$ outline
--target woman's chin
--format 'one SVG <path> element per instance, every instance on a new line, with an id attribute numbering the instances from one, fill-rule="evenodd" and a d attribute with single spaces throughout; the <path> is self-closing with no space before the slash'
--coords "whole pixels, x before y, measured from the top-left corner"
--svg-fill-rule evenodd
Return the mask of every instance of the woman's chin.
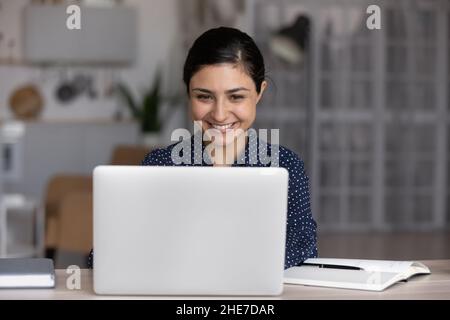
<path id="1" fill-rule="evenodd" d="M 230 138 L 218 136 L 214 136 L 214 137 L 212 140 L 212 144 L 217 147 L 224 147 L 232 143 L 233 143 L 234 139 L 233 137 L 228 137 Z"/>

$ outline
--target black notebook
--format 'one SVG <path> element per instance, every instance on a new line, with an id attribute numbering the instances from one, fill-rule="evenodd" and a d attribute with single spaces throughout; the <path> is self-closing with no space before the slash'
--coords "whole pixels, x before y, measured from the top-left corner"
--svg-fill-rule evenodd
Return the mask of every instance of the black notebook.
<path id="1" fill-rule="evenodd" d="M 55 285 L 55 275 L 53 261 L 54 260 L 41 258 L 23 258 L 18 259 L 2 258 L 0 261 L 0 288 L 53 288 Z"/>

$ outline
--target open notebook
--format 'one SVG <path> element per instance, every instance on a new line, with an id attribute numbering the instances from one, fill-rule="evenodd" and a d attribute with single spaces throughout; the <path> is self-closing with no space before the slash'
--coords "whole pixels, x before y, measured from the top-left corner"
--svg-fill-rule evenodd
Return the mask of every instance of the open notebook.
<path id="1" fill-rule="evenodd" d="M 284 283 L 289 284 L 294 284 L 364 290 L 377 291 L 382 291 L 393 284 L 400 281 L 405 280 L 414 275 L 421 274 L 430 274 L 429 268 L 422 263 L 411 261 L 368 260 L 350 259 L 320 258 L 307 259 L 301 266 L 292 267 L 284 271 Z"/>

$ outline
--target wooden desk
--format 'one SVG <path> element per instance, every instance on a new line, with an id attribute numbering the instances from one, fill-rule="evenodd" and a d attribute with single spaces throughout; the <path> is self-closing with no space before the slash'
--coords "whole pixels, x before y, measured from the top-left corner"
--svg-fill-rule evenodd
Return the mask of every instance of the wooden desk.
<path id="1" fill-rule="evenodd" d="M 94 294 L 92 286 L 92 270 L 81 269 L 81 290 L 70 290 L 66 288 L 66 280 L 69 275 L 63 270 L 56 270 L 57 277 L 56 281 L 57 285 L 55 289 L 31 289 L 27 290 L 17 289 L 0 289 L 0 299 L 115 299 L 173 299 L 177 300 L 202 299 L 297 299 L 450 299 L 450 260 L 426 260 L 422 262 L 431 268 L 431 275 L 424 275 L 413 277 L 407 282 L 398 283 L 394 285 L 382 292 L 374 292 L 328 288 L 312 287 L 297 285 L 286 285 L 282 295 L 275 297 L 253 297 L 191 296 L 101 296 Z"/>

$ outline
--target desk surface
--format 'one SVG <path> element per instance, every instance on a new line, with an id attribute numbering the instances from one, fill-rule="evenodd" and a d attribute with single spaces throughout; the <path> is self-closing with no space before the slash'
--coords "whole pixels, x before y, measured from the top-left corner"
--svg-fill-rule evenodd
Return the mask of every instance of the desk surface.
<path id="1" fill-rule="evenodd" d="M 80 290 L 69 290 L 66 286 L 66 280 L 70 275 L 66 274 L 65 270 L 56 270 L 56 288 L 52 289 L 0 289 L 0 299 L 106 299 L 181 299 L 185 300 L 194 299 L 285 299 L 450 299 L 450 260 L 426 260 L 422 262 L 428 266 L 431 270 L 431 275 L 420 275 L 412 278 L 407 282 L 401 282 L 394 285 L 382 292 L 376 292 L 342 289 L 313 287 L 298 285 L 285 285 L 283 295 L 274 297 L 251 297 L 247 296 L 243 297 L 201 296 L 101 296 L 97 295 L 93 292 L 92 281 L 92 270 L 81 269 L 81 286 Z"/>

